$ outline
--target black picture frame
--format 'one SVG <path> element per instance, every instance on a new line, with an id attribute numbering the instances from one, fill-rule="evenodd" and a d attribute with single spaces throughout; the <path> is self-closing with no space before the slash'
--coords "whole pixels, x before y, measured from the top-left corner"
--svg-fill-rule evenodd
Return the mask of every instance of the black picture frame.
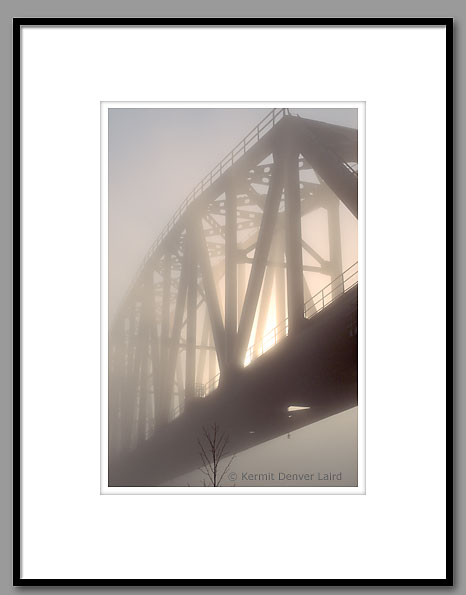
<path id="1" fill-rule="evenodd" d="M 454 452 L 453 431 L 453 184 L 454 112 L 453 89 L 453 18 L 366 18 L 240 19 L 216 19 L 194 18 L 190 19 L 136 18 L 14 18 L 13 23 L 13 228 L 14 235 L 13 282 L 13 372 L 14 376 L 13 409 L 13 586 L 106 586 L 111 587 L 134 586 L 405 586 L 429 587 L 436 586 L 450 586 L 454 585 L 453 550 L 454 543 L 453 456 Z M 208 579 L 203 580 L 167 579 L 139 579 L 135 580 L 117 579 L 25 579 L 21 577 L 21 340 L 21 93 L 21 48 L 20 33 L 23 26 L 72 27 L 156 26 L 191 27 L 199 26 L 220 27 L 250 26 L 255 27 L 327 27 L 401 27 L 444 26 L 446 30 L 446 101 L 447 109 L 446 132 L 446 169 L 447 262 L 447 313 L 446 328 L 447 334 L 446 417 L 447 421 L 446 466 L 447 473 L 446 492 L 446 579 L 343 579 L 275 580 L 264 578 L 259 580 L 235 579 Z"/>

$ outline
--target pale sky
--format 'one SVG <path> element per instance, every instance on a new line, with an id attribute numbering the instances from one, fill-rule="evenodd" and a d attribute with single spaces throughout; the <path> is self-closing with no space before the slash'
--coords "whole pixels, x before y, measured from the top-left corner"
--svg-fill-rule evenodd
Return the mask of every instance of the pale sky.
<path id="1" fill-rule="evenodd" d="M 150 109 L 116 108 L 109 110 L 109 313 L 111 319 L 146 252 L 179 205 L 201 179 L 247 134 L 269 113 L 270 108 L 257 109 L 245 108 L 228 109 L 218 108 L 200 108 Z M 290 111 L 304 117 L 350 127 L 357 128 L 357 109 L 303 109 L 297 108 Z"/>
<path id="2" fill-rule="evenodd" d="M 111 319 L 146 252 L 183 200 L 204 176 L 247 135 L 270 110 L 245 108 L 229 109 L 180 109 L 109 109 L 109 315 Z M 301 472 L 343 472 L 344 479 L 332 485 L 355 485 L 357 481 L 357 407 L 350 411 L 306 427 L 292 434 L 290 438 L 282 437 L 257 446 L 239 455 L 235 461 L 234 471 L 262 472 L 266 470 Z M 343 256 L 343 270 L 357 261 L 357 222 L 345 207 L 340 205 L 340 216 Z M 291 109 L 292 114 L 340 125 L 357 128 L 357 109 Z M 321 209 L 303 219 L 303 239 L 308 233 L 317 244 L 312 246 L 324 257 L 328 246 L 326 213 Z M 172 481 L 172 485 L 197 485 L 199 473 L 195 473 Z M 319 274 L 313 273 L 317 286 L 310 291 L 319 291 L 327 281 Z M 324 485 L 316 480 L 303 485 Z M 274 482 L 255 485 L 281 485 Z M 235 485 L 249 485 L 239 480 Z"/>

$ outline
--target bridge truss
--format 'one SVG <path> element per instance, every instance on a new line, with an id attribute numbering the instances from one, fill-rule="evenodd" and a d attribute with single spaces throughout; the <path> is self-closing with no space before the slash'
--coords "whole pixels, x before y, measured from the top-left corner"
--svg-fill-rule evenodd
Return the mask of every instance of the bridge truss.
<path id="1" fill-rule="evenodd" d="M 281 108 L 274 110 L 221 161 L 199 184 L 181 206 L 148 252 L 111 326 L 109 337 L 109 458 L 133 451 L 177 417 L 188 414 L 190 405 L 200 399 L 213 398 L 218 387 L 234 384 L 238 372 L 286 336 L 299 333 L 306 320 L 357 282 L 357 263 L 343 272 L 340 221 L 341 202 L 358 219 L 358 157 L 357 130 L 300 118 Z M 312 246 L 312 238 L 306 237 L 306 217 L 319 210 L 326 230 L 328 249 L 324 255 Z"/>

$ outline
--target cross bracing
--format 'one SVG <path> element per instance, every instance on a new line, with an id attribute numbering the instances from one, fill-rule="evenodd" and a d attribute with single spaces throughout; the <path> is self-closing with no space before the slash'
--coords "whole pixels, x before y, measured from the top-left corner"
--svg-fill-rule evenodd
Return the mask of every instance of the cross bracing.
<path id="1" fill-rule="evenodd" d="M 235 375 L 284 337 L 299 332 L 306 319 L 318 312 L 357 281 L 357 266 L 343 271 L 340 220 L 342 204 L 356 219 L 358 210 L 357 131 L 293 116 L 286 110 L 273 110 L 192 192 L 151 247 L 112 323 L 109 339 L 109 432 L 111 455 L 131 451 L 178 416 L 185 414 L 196 399 L 214 398 L 217 387 L 234 381 Z M 306 219 L 322 212 L 328 245 L 322 251 L 306 233 Z M 322 292 L 316 292 L 316 279 L 321 279 Z"/>

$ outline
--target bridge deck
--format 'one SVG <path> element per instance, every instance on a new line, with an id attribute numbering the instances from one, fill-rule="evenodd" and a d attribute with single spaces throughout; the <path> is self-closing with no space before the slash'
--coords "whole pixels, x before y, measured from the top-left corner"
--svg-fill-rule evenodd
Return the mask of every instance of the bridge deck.
<path id="1" fill-rule="evenodd" d="M 348 409 L 357 405 L 357 284 L 311 319 L 304 321 L 302 331 L 286 338 L 246 368 L 239 370 L 208 397 L 194 400 L 181 416 L 158 430 L 151 439 L 109 469 L 109 486 L 146 486 L 157 485 L 200 467 L 197 439 L 201 435 L 202 427 L 215 422 L 229 435 L 229 453 L 236 453 L 273 438 Z M 310 406 L 309 410 L 289 412 L 288 406 Z"/>

